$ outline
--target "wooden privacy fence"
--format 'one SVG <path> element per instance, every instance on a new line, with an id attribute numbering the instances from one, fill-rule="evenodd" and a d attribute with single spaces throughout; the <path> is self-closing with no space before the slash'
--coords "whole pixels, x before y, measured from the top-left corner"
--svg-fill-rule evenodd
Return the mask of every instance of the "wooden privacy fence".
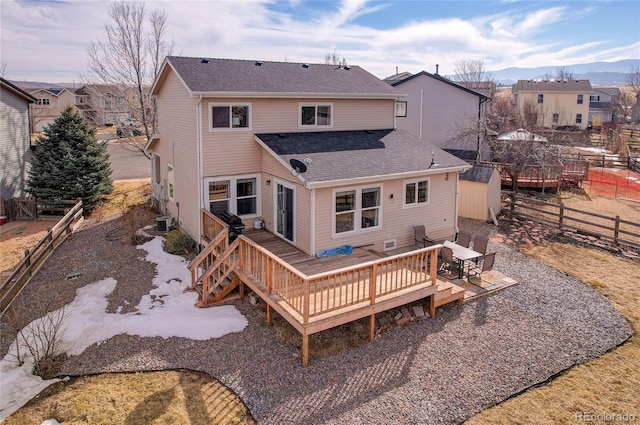
<path id="1" fill-rule="evenodd" d="M 72 232 L 74 227 L 83 217 L 82 201 L 78 200 L 77 202 L 63 218 L 52 228 L 48 230 L 47 234 L 30 250 L 25 250 L 25 256 L 22 261 L 18 264 L 10 275 L 0 288 L 0 314 L 3 314 L 11 304 L 14 299 L 42 266 L 47 258 L 51 255 L 56 248 L 61 245 Z"/>
<path id="2" fill-rule="evenodd" d="M 32 197 L 21 197 L 19 198 L 14 198 L 6 200 L 2 199 L 3 205 L 4 203 L 3 209 L 8 216 L 9 221 L 22 220 L 35 220 L 37 217 L 37 210 L 36 199 Z"/>
<path id="3" fill-rule="evenodd" d="M 618 215 L 614 216 L 603 215 L 568 207 L 558 204 L 527 197 L 510 192 L 506 202 L 512 214 L 517 214 L 537 222 L 553 226 L 562 231 L 573 231 L 607 241 L 616 245 L 625 245 L 640 248 L 640 222 L 623 220 Z"/>

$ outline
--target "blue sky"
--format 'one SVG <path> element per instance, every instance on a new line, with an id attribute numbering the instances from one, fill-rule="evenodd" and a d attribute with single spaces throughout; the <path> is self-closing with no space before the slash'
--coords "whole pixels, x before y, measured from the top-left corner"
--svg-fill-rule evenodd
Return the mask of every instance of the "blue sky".
<path id="1" fill-rule="evenodd" d="M 489 71 L 510 67 L 565 66 L 580 63 L 640 58 L 640 0 L 615 1 L 385 1 L 381 0 L 325 1 L 290 0 L 286 1 L 251 1 L 147 1 L 147 9 L 163 9 L 168 17 L 168 36 L 175 42 L 177 55 L 302 62 L 322 62 L 324 54 L 337 50 L 350 64 L 359 65 L 381 78 L 394 74 L 397 66 L 400 71 L 418 72 L 422 70 L 433 72 L 437 62 L 441 74 L 452 74 L 458 61 L 481 58 Z M 86 53 L 89 42 L 104 38 L 104 25 L 108 23 L 109 1 L 27 1 L 1 0 L 0 7 L 1 44 L 0 53 L 5 78 L 16 80 L 67 82 L 79 81 L 86 70 Z"/>

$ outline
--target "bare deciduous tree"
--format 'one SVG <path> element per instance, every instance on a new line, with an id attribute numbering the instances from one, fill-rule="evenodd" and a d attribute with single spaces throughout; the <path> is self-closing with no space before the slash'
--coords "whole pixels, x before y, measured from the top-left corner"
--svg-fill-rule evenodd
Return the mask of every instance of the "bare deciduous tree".
<path id="1" fill-rule="evenodd" d="M 338 51 L 334 48 L 333 52 L 330 52 L 324 55 L 324 64 L 330 65 L 343 66 L 347 66 L 347 61 L 345 57 L 340 58 L 340 52 Z"/>
<path id="2" fill-rule="evenodd" d="M 567 80 L 574 80 L 575 76 L 574 72 L 570 69 L 565 67 L 556 68 L 555 73 L 551 74 L 545 74 L 545 80 L 558 80 L 562 81 Z"/>
<path id="3" fill-rule="evenodd" d="M 480 58 L 469 60 L 462 60 L 455 63 L 453 80 L 457 82 L 473 83 L 480 82 L 496 82 L 493 73 L 487 71 L 485 67 L 484 60 Z"/>
<path id="4" fill-rule="evenodd" d="M 626 75 L 626 82 L 627 86 L 630 86 L 635 93 L 640 92 L 640 65 L 634 65 L 630 67 L 629 71 Z"/>
<path id="5" fill-rule="evenodd" d="M 148 92 L 165 56 L 172 54 L 174 43 L 166 43 L 167 18 L 164 12 L 153 10 L 148 14 L 144 3 L 122 1 L 111 5 L 109 13 L 112 23 L 105 25 L 105 39 L 91 43 L 88 52 L 90 79 L 101 84 L 117 86 L 126 92 L 132 89 L 133 95 L 126 97 L 135 115 L 141 122 L 147 142 L 155 131 L 157 125 L 155 105 Z M 143 151 L 144 143 L 139 143 L 131 136 L 132 141 L 139 150 Z"/>

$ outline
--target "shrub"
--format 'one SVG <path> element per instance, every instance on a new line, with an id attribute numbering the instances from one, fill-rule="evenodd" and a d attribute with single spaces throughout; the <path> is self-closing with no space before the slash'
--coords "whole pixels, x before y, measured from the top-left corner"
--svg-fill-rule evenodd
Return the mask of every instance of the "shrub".
<path id="1" fill-rule="evenodd" d="M 196 248 L 196 244 L 190 236 L 180 229 L 176 229 L 168 232 L 165 237 L 166 238 L 165 245 L 165 251 L 171 254 L 178 255 L 184 255 L 189 254 L 194 252 Z"/>

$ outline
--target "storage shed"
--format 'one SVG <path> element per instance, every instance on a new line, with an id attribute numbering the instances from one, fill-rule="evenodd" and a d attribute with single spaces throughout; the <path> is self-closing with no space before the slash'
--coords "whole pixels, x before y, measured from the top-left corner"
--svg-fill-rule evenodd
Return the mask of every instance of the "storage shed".
<path id="1" fill-rule="evenodd" d="M 482 220 L 486 221 L 491 219 L 490 207 L 497 217 L 501 209 L 501 181 L 499 171 L 493 166 L 485 164 L 474 164 L 473 168 L 470 169 L 460 175 L 460 186 L 458 213 L 459 217 Z"/>

